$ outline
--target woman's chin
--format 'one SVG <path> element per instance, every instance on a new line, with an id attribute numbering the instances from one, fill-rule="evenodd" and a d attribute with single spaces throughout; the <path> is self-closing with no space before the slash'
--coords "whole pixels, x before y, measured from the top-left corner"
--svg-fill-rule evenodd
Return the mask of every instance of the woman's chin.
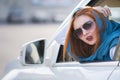
<path id="1" fill-rule="evenodd" d="M 92 42 L 88 42 L 89 45 L 94 45 L 96 43 Z"/>

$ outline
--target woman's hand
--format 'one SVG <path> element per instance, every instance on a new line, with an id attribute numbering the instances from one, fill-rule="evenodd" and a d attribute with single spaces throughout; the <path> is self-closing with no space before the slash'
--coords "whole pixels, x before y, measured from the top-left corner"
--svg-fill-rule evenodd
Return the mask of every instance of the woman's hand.
<path id="1" fill-rule="evenodd" d="M 109 17 L 111 14 L 110 9 L 106 7 L 96 6 L 98 7 L 94 7 L 92 8 L 98 11 L 104 15 L 105 17 Z"/>

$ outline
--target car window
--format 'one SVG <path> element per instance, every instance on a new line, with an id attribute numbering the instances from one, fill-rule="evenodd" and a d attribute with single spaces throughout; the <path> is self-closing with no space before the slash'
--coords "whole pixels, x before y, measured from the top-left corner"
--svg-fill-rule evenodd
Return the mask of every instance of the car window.
<path id="1" fill-rule="evenodd" d="M 109 7 L 111 12 L 111 16 L 109 18 L 116 21 L 120 23 L 120 15 L 119 17 L 120 11 L 120 0 L 92 0 L 86 5 L 91 6 L 98 6 Z M 63 45 L 61 45 L 59 51 L 57 59 L 56 63 L 57 62 L 58 63 L 59 62 L 63 62 L 63 57 L 62 59 L 63 55 L 62 57 L 63 53 L 62 55 L 63 47 Z M 74 61 L 69 55 L 67 55 L 64 62 L 69 62 Z M 114 2 L 114 3 L 113 4 L 113 2 Z"/>
<path id="2" fill-rule="evenodd" d="M 60 44 L 59 53 L 58 51 L 57 62 L 56 60 L 57 64 L 59 62 L 71 62 L 75 60 L 70 56 L 70 53 L 66 53 L 64 61 L 63 58 L 63 47 L 65 46 L 61 45 Z"/>

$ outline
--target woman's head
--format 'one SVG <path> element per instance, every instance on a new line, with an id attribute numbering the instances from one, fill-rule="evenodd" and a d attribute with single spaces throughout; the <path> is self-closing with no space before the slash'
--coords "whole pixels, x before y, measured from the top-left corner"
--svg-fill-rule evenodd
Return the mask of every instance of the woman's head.
<path id="1" fill-rule="evenodd" d="M 92 8 L 84 8 L 86 9 L 82 9 L 77 11 L 73 14 L 69 30 L 68 31 L 68 32 L 64 46 L 65 48 L 63 49 L 66 49 L 66 48 L 69 42 L 71 46 L 70 45 L 71 49 L 71 52 L 81 56 L 86 57 L 90 56 L 95 51 L 98 46 L 100 42 L 100 34 L 99 32 L 101 28 L 102 30 L 102 26 L 98 24 L 100 22 L 98 22 L 96 17 L 102 18 L 101 19 L 103 25 L 102 14 Z M 65 54 L 65 50 L 64 50 L 64 51 Z M 88 54 L 85 54 L 86 53 Z"/>
<path id="2" fill-rule="evenodd" d="M 90 45 L 95 45 L 98 39 L 99 35 L 99 31 L 97 26 L 93 18 L 90 17 L 86 15 L 81 15 L 77 17 L 76 17 L 72 25 L 73 25 L 73 32 L 72 32 L 75 38 L 77 38 L 81 40 L 87 44 Z"/>

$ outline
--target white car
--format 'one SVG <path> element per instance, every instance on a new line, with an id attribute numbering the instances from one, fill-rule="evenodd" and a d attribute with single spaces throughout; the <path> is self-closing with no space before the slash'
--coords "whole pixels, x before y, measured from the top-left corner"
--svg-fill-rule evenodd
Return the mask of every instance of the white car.
<path id="1" fill-rule="evenodd" d="M 3 80 L 120 80 L 120 52 L 119 50 L 120 42 L 118 43 L 118 47 L 117 47 L 115 56 L 114 61 L 95 62 L 88 62 L 82 63 L 75 61 L 71 57 L 67 56 L 71 59 L 69 60 L 63 61 L 62 58 L 62 51 L 63 47 L 62 43 L 64 42 L 65 34 L 60 34 L 62 33 L 66 33 L 67 27 L 69 25 L 69 21 L 71 17 L 71 16 L 76 9 L 80 7 L 83 7 L 88 4 L 92 6 L 95 5 L 95 1 L 98 3 L 101 3 L 101 0 L 85 0 L 81 0 L 81 1 L 77 6 L 71 13 L 58 29 L 54 37 L 51 38 L 51 40 L 43 39 L 34 40 L 24 44 L 22 48 L 21 54 L 18 60 L 16 61 L 19 61 L 17 67 L 13 69 L 5 75 L 2 79 Z M 108 1 L 110 4 L 109 0 L 102 0 L 106 4 Z M 115 19 L 118 23 L 120 18 Z M 112 19 L 114 19 L 114 17 L 115 16 L 111 16 Z M 115 8 L 110 8 L 111 10 Z M 113 0 L 114 2 L 115 2 L 115 0 Z M 120 2 L 119 0 L 118 2 Z M 116 10 L 118 11 L 120 10 Z"/>

